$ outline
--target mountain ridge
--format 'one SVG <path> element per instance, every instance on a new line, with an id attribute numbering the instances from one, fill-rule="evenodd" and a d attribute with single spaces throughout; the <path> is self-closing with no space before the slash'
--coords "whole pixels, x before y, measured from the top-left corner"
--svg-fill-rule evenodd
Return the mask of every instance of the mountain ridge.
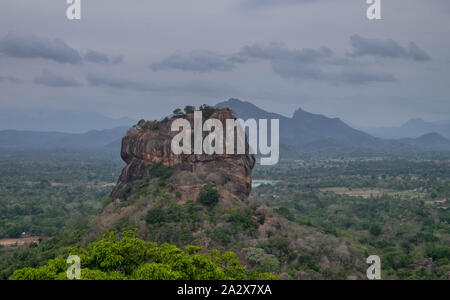
<path id="1" fill-rule="evenodd" d="M 278 118 L 280 121 L 280 128 L 284 128 L 280 132 L 280 143 L 293 147 L 297 152 L 316 153 L 331 153 L 340 155 L 344 154 L 361 153 L 385 153 L 409 150 L 410 146 L 401 143 L 397 141 L 390 141 L 374 137 L 369 134 L 351 127 L 344 122 L 339 118 L 329 118 L 323 115 L 310 113 L 305 111 L 301 108 L 296 110 L 291 118 L 274 113 L 271 113 L 257 107 L 249 102 L 241 101 L 237 99 L 231 99 L 227 101 L 218 103 L 215 107 L 228 107 L 234 111 L 240 119 L 267 119 Z"/>
<path id="2" fill-rule="evenodd" d="M 106 147 L 110 144 L 123 136 L 129 129 L 128 127 L 116 127 L 116 128 L 101 130 L 91 130 L 80 134 L 76 133 L 52 132 L 28 131 L 12 130 L 0 130 L 0 149 L 67 149 L 76 149 L 98 147 Z"/>
<path id="3" fill-rule="evenodd" d="M 414 153 L 432 150 L 445 151 L 450 151 L 450 145 L 441 138 L 448 139 L 445 135 L 437 131 L 428 131 L 413 138 L 384 139 L 354 128 L 338 118 L 330 118 L 324 115 L 311 113 L 299 108 L 289 117 L 280 114 L 267 111 L 247 101 L 233 98 L 215 105 L 219 108 L 231 108 L 240 119 L 280 119 L 280 148 L 281 158 L 295 159 L 303 155 L 319 155 L 323 156 L 348 155 L 360 156 L 371 155 L 384 155 Z M 113 150 L 120 150 L 122 138 L 131 127 L 122 127 L 100 130 L 89 130 L 83 133 L 67 133 L 59 131 L 43 131 L 0 130 L 0 149 L 78 149 L 95 147 Z M 414 119 L 407 125 L 413 128 L 413 124 L 427 123 L 421 119 Z M 427 139 L 427 135 L 432 133 L 438 134 L 440 138 L 433 135 Z M 442 120 L 441 125 L 446 126 L 446 122 Z"/>
<path id="4" fill-rule="evenodd" d="M 367 131 L 373 135 L 377 136 L 381 138 L 399 139 L 406 138 L 417 138 L 427 134 L 435 132 L 439 134 L 448 139 L 450 139 L 450 121 L 446 120 L 439 121 L 433 122 L 428 122 L 420 118 L 414 118 L 409 120 L 402 125 L 398 127 L 383 127 L 372 129 L 367 129 Z"/>

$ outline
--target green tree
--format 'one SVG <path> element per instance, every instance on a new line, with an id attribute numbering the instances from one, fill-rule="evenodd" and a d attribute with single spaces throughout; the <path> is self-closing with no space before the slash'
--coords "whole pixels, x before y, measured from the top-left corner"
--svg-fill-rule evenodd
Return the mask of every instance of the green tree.
<path id="1" fill-rule="evenodd" d="M 134 126 L 134 127 L 139 130 L 145 129 L 144 128 L 146 124 L 146 120 L 142 119 Z"/>
<path id="2" fill-rule="evenodd" d="M 177 116 L 182 115 L 182 110 L 180 108 L 176 108 L 173 112 L 173 114 Z"/>
<path id="3" fill-rule="evenodd" d="M 195 107 L 190 105 L 188 105 L 184 108 L 184 112 L 187 114 L 194 113 L 195 109 Z"/>
<path id="4" fill-rule="evenodd" d="M 370 227 L 369 231 L 373 236 L 377 237 L 381 235 L 382 234 L 382 230 L 380 226 L 378 224 L 374 224 Z"/>
<path id="5" fill-rule="evenodd" d="M 274 275 L 267 273 L 249 273 L 239 262 L 235 253 L 231 252 L 221 253 L 215 250 L 199 255 L 200 247 L 189 246 L 184 250 L 180 249 L 173 245 L 165 244 L 159 246 L 153 242 L 147 242 L 139 239 L 134 231 L 126 231 L 120 240 L 112 233 L 105 234 L 103 238 L 91 243 L 87 248 L 69 248 L 69 253 L 79 256 L 82 264 L 81 279 L 86 280 L 122 280 L 126 279 L 137 280 L 234 280 L 257 279 L 275 279 Z M 47 265 L 37 268 L 27 268 L 16 270 L 9 279 L 15 280 L 62 280 L 67 279 L 66 272 L 69 265 L 61 257 L 53 260 L 48 261 Z"/>
<path id="6" fill-rule="evenodd" d="M 219 195 L 218 191 L 213 188 L 211 184 L 207 184 L 201 189 L 199 194 L 198 201 L 203 204 L 209 206 L 213 206 L 217 204 L 219 200 Z"/>
<path id="7" fill-rule="evenodd" d="M 200 106 L 200 110 L 202 111 L 203 117 L 203 118 L 208 119 L 211 117 L 215 110 L 214 107 L 204 104 Z"/>

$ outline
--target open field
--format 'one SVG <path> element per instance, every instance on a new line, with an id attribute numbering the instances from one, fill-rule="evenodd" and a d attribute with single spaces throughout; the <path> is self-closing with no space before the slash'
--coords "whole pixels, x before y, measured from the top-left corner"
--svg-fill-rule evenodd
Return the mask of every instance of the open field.
<path id="1" fill-rule="evenodd" d="M 37 243 L 38 243 L 40 237 L 38 236 L 29 236 L 31 237 L 16 238 L 12 238 L 0 239 L 0 245 L 3 246 L 7 247 L 14 246 L 21 246 L 26 244 Z"/>
<path id="2" fill-rule="evenodd" d="M 379 197 L 384 195 L 393 196 L 397 196 L 401 198 L 413 198 L 426 199 L 427 195 L 426 193 L 422 193 L 411 191 L 405 190 L 407 191 L 401 191 L 389 189 L 365 188 L 359 188 L 353 189 L 345 187 L 331 187 L 329 188 L 325 188 L 319 189 L 322 191 L 327 192 L 325 191 L 333 192 L 340 195 L 344 195 L 356 197 L 370 198 L 371 197 Z"/>

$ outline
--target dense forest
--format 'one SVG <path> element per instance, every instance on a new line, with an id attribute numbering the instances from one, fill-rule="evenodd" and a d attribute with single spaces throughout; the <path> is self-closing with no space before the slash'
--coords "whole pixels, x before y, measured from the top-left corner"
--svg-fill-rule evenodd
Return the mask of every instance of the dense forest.
<path id="1" fill-rule="evenodd" d="M 450 214 L 447 200 L 450 193 L 450 161 L 444 160 L 375 158 L 283 161 L 275 167 L 257 166 L 254 172 L 254 187 L 247 204 L 224 206 L 212 186 L 207 183 L 197 199 L 185 202 L 178 202 L 179 194 L 170 192 L 170 185 L 179 175 L 160 165 L 155 165 L 150 171 L 155 177 L 151 180 L 138 180 L 122 191 L 125 200 L 115 210 L 131 205 L 145 209 L 151 196 L 152 208 L 145 210 L 139 225 L 125 219 L 114 225 L 113 232 L 94 242 L 85 238 L 90 230 L 90 221 L 112 202 L 108 195 L 123 166 L 119 157 L 107 152 L 75 153 L 60 152 L 50 153 L 3 153 L 0 158 L 0 188 L 2 195 L 0 202 L 0 241 L 15 238 L 19 241 L 28 236 L 38 236 L 38 241 L 24 245 L 19 243 L 0 246 L 0 279 L 63 279 L 67 255 L 76 253 L 83 256 L 85 279 L 156 279 L 229 278 L 217 258 L 229 259 L 239 270 L 239 279 L 262 277 L 286 279 L 364 279 L 367 264 L 364 259 L 371 255 L 381 256 L 383 279 L 437 279 L 445 277 L 450 270 Z M 146 255 L 159 255 L 165 251 L 177 254 L 193 271 L 188 274 L 175 268 L 171 259 L 146 266 Z M 121 253 L 127 247 L 137 247 L 142 255 L 131 267 Z M 145 234 L 139 240 L 132 230 L 143 226 Z M 207 272 L 196 265 L 199 260 L 212 265 Z M 111 264 L 110 253 L 123 257 L 117 264 Z M 95 249 L 104 249 L 102 258 L 94 259 L 98 254 Z M 197 246 L 207 243 L 209 248 L 202 251 Z M 214 248 L 221 252 L 210 252 Z"/>
<path id="2" fill-rule="evenodd" d="M 329 160 L 288 163 L 281 164 L 276 170 L 269 170 L 265 167 L 260 167 L 255 171 L 258 178 L 271 179 L 270 183 L 259 186 L 254 192 L 267 206 L 276 207 L 275 212 L 291 221 L 320 229 L 337 237 L 344 237 L 358 243 L 367 256 L 375 254 L 382 258 L 384 278 L 409 279 L 437 279 L 450 271 L 450 213 L 447 200 L 450 194 L 450 161 L 396 160 Z"/>
<path id="3" fill-rule="evenodd" d="M 87 224 L 92 216 L 98 215 L 102 208 L 100 200 L 108 195 L 120 172 L 122 165 L 120 158 L 115 154 L 104 152 L 88 152 L 74 153 L 61 151 L 59 152 L 18 153 L 4 154 L 0 155 L 0 194 L 2 195 L 0 203 L 0 238 L 18 238 L 24 233 L 28 235 L 47 236 L 53 236 L 64 226 L 76 228 Z"/>

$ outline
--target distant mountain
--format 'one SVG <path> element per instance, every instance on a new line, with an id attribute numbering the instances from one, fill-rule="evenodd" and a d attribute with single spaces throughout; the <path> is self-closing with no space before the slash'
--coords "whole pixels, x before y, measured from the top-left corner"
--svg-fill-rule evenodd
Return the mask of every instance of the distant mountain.
<path id="1" fill-rule="evenodd" d="M 414 146 L 428 149 L 437 150 L 450 150 L 450 140 L 437 133 L 433 132 L 414 139 L 415 138 L 408 138 L 400 139 L 401 142 Z"/>
<path id="2" fill-rule="evenodd" d="M 239 118 L 246 120 L 251 118 L 260 119 L 273 119 L 275 118 L 280 120 L 280 143 L 290 146 L 299 153 L 334 154 L 343 154 L 386 153 L 396 151 L 403 151 L 408 150 L 410 146 L 397 141 L 390 141 L 374 137 L 364 132 L 355 129 L 349 126 L 338 118 L 329 118 L 322 115 L 309 113 L 301 109 L 296 110 L 292 118 L 265 111 L 249 102 L 244 102 L 237 99 L 231 99 L 225 102 L 217 103 L 217 107 L 227 107 L 233 110 Z"/>
<path id="3" fill-rule="evenodd" d="M 30 131 L 53 132 L 78 133 L 83 133 L 92 130 L 102 130 L 120 127 L 130 127 L 138 122 L 130 118 L 121 118 L 117 119 L 108 117 L 97 113 L 76 111 L 36 110 L 2 110 L 0 113 L 0 130 L 13 130 Z"/>
<path id="4" fill-rule="evenodd" d="M 408 121 L 400 127 L 386 127 L 373 129 L 369 129 L 368 132 L 378 137 L 395 139 L 402 138 L 416 138 L 432 132 L 438 133 L 446 138 L 450 139 L 450 121 L 427 122 L 420 118 L 416 118 Z"/>
<path id="5" fill-rule="evenodd" d="M 100 148 L 104 147 L 111 148 L 118 145 L 114 143 L 123 137 L 129 128 L 130 127 L 118 127 L 113 129 L 103 130 L 94 130 L 80 134 L 53 132 L 24 131 L 12 130 L 6 130 L 0 131 L 0 149 L 19 149 L 23 150 L 44 149 L 75 149 Z M 120 145 L 117 150 L 120 151 Z"/>

